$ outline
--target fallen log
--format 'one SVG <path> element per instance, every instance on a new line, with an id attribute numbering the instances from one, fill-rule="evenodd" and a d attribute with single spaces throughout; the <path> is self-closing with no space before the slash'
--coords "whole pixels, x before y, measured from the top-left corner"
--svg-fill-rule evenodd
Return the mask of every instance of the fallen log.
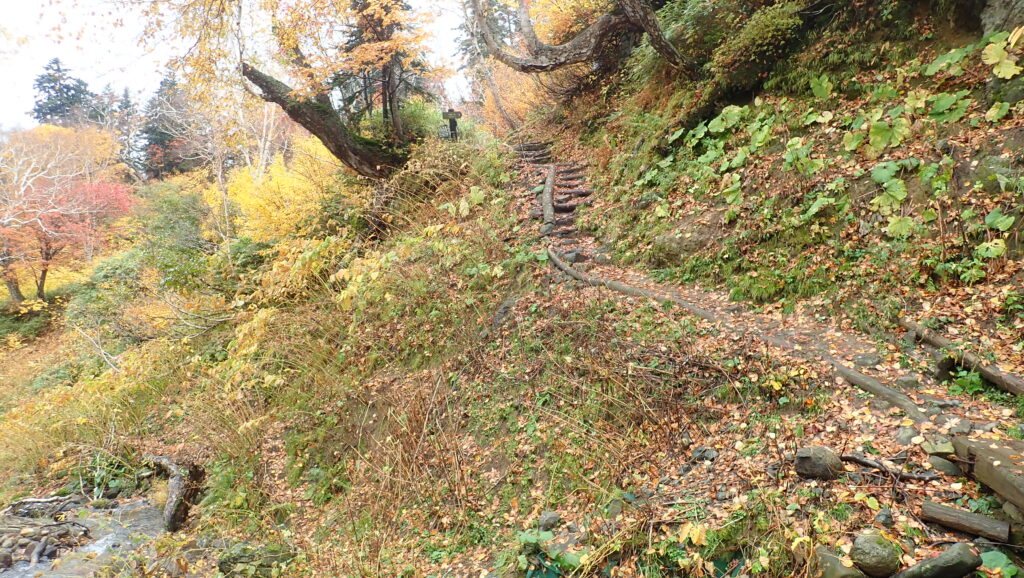
<path id="1" fill-rule="evenodd" d="M 957 346 L 950 340 L 917 323 L 904 318 L 899 320 L 899 324 L 909 331 L 913 332 L 917 340 L 927 343 L 943 351 L 956 362 L 959 366 L 976 371 L 987 381 L 1008 392 L 1018 395 L 1024 395 L 1024 380 L 1014 375 L 1006 373 L 995 366 L 988 363 L 980 357 Z"/>
<path id="2" fill-rule="evenodd" d="M 934 522 L 944 526 L 976 536 L 981 536 L 1004 543 L 1008 542 L 1010 535 L 1010 524 L 1006 522 L 978 514 L 943 505 L 930 501 L 925 501 L 922 507 L 920 518 L 925 521 Z"/>
<path id="3" fill-rule="evenodd" d="M 625 284 L 620 282 L 587 275 L 568 265 L 554 248 L 548 248 L 549 259 L 555 267 L 571 277 L 587 285 L 607 288 L 624 294 L 652 299 L 661 303 L 671 303 L 702 319 L 718 324 L 730 332 L 743 335 L 749 334 L 783 349 L 804 359 L 817 358 L 830 364 L 842 378 L 851 384 L 880 398 L 887 403 L 902 410 L 911 419 L 919 423 L 928 422 L 928 417 L 913 400 L 904 394 L 886 386 L 876 379 L 861 373 L 844 365 L 826 353 L 800 349 L 793 344 L 781 337 L 754 331 L 743 330 L 729 324 L 722 318 L 675 295 L 662 293 Z"/>

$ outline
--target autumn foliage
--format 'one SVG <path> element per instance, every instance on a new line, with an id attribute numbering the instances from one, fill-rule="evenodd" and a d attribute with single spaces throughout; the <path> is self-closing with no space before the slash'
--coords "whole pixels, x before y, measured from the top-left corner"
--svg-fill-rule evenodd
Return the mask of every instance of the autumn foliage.
<path id="1" fill-rule="evenodd" d="M 0 149 L 0 263 L 3 269 L 3 277 L 12 301 L 17 302 L 23 299 L 19 284 L 21 277 L 32 276 L 37 297 L 44 300 L 47 276 L 56 259 L 92 256 L 102 240 L 102 228 L 110 219 L 125 214 L 133 203 L 129 187 L 119 182 L 125 168 L 117 162 L 118 147 L 111 135 L 92 129 L 77 129 L 44 125 L 37 128 L 8 136 Z"/>

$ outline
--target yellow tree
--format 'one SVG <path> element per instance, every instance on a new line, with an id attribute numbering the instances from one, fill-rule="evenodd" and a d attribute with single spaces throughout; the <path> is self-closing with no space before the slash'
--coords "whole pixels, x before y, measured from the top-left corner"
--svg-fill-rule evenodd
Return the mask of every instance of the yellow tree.
<path id="1" fill-rule="evenodd" d="M 402 0 L 147 0 L 149 38 L 160 39 L 167 29 L 191 47 L 178 63 L 186 72 L 194 86 L 211 92 L 216 84 L 233 81 L 240 74 L 263 100 L 279 105 L 292 120 L 317 137 L 334 156 L 363 177 L 383 178 L 404 164 L 409 137 L 401 124 L 400 103 L 424 70 L 419 58 L 422 39 L 417 17 Z M 390 134 L 373 138 L 359 132 L 359 120 L 373 112 L 376 104 L 390 127 Z"/>

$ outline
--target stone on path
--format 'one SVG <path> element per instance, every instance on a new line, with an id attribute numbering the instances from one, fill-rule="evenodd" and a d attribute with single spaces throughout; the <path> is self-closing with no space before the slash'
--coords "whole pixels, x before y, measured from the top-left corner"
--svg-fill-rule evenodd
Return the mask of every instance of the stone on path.
<path id="1" fill-rule="evenodd" d="M 538 521 L 538 528 L 542 531 L 548 531 L 553 529 L 561 523 L 562 519 L 558 513 L 547 509 L 546 511 L 542 512 Z"/>
<path id="2" fill-rule="evenodd" d="M 857 567 L 870 577 L 881 578 L 890 576 L 899 570 L 902 550 L 897 544 L 883 537 L 878 532 L 866 532 L 856 537 L 850 555 Z"/>
<path id="3" fill-rule="evenodd" d="M 815 550 L 816 564 L 816 572 L 811 575 L 817 578 L 865 578 L 865 574 L 855 567 L 850 567 L 843 565 L 841 558 L 837 556 L 824 546 L 820 546 Z"/>
<path id="4" fill-rule="evenodd" d="M 941 457 L 933 455 L 929 457 L 928 461 L 935 470 L 954 477 L 962 477 L 963 473 L 959 466 L 953 462 Z"/>
<path id="5" fill-rule="evenodd" d="M 973 574 L 976 569 L 981 566 L 982 560 L 969 544 L 963 543 L 957 543 L 950 547 L 938 556 L 925 560 L 898 574 L 893 578 L 963 578 Z"/>
<path id="6" fill-rule="evenodd" d="M 798 476 L 805 478 L 829 480 L 838 477 L 844 470 L 839 456 L 829 448 L 820 446 L 812 446 L 798 450 L 795 459 L 795 465 Z"/>

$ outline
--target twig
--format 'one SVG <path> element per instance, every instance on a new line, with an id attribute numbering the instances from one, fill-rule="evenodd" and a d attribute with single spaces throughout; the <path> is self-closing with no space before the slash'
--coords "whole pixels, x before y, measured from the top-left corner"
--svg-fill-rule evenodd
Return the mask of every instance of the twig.
<path id="1" fill-rule="evenodd" d="M 853 454 L 842 454 L 839 458 L 843 461 L 852 462 L 867 467 L 882 471 L 901 481 L 931 481 L 939 479 L 939 475 L 932 473 L 913 473 L 894 470 L 877 461 Z"/>
<path id="2" fill-rule="evenodd" d="M 76 325 L 72 325 L 70 326 L 87 339 L 99 353 L 104 362 L 112 369 L 116 372 L 120 372 L 121 368 L 116 363 L 116 356 L 111 355 L 105 350 L 102 347 L 97 341 Z"/>

